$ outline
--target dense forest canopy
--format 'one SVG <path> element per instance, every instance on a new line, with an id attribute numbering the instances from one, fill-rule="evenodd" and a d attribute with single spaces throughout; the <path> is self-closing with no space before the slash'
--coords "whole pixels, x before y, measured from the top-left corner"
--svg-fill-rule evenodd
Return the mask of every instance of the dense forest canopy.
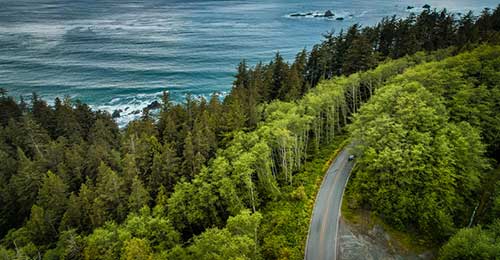
<path id="1" fill-rule="evenodd" d="M 437 63 L 429 63 L 409 69 L 378 91 L 354 118 L 354 122 L 350 126 L 351 132 L 361 155 L 352 183 L 357 203 L 366 204 L 402 228 L 412 222 L 418 229 L 436 238 L 446 237 L 453 232 L 453 227 L 467 225 L 474 209 L 480 198 L 481 180 L 487 176 L 492 167 L 485 155 L 488 148 L 494 155 L 497 143 L 489 133 L 500 131 L 500 121 L 489 116 L 498 117 L 498 81 L 493 82 L 489 79 L 497 77 L 500 58 L 498 49 L 484 46 L 482 50 L 456 56 Z M 488 99 L 478 98 L 476 89 L 486 92 Z M 474 113 L 481 114 L 486 120 L 475 120 Z M 490 71 L 492 75 L 481 77 Z M 464 107 L 463 100 L 469 101 Z M 468 113 L 467 117 L 457 116 Z M 487 147 L 483 142 L 491 144 Z"/>
<path id="2" fill-rule="evenodd" d="M 484 242 L 499 233 L 493 220 L 500 212 L 500 187 L 498 179 L 500 75 L 499 48 L 500 8 L 485 11 L 476 17 L 471 13 L 459 16 L 443 11 L 430 10 L 405 18 L 386 18 L 374 27 L 353 26 L 345 32 L 325 35 L 325 40 L 308 52 L 303 50 L 290 65 L 278 53 L 270 63 L 249 68 L 242 60 L 231 93 L 221 101 L 216 93 L 209 101 L 188 96 L 183 104 L 172 104 L 167 93 L 163 96 L 161 110 L 157 118 L 146 109 L 141 119 L 132 122 L 124 129 L 119 129 L 109 113 L 91 110 L 86 104 L 68 99 L 56 99 L 52 107 L 34 93 L 29 102 L 12 98 L 3 89 L 0 93 L 0 216 L 0 258 L 87 259 L 272 259 L 284 258 L 301 259 L 309 215 L 306 202 L 315 194 L 308 181 L 308 174 L 322 171 L 309 169 L 313 159 L 320 156 L 322 147 L 331 144 L 346 131 L 345 126 L 354 121 L 350 129 L 361 155 L 349 192 L 355 207 L 367 207 L 384 216 L 389 223 L 402 229 L 409 226 L 439 242 L 443 242 L 460 228 L 470 225 L 467 220 L 477 204 L 478 212 L 472 223 L 489 225 L 459 232 L 443 249 L 443 256 L 450 255 L 460 242 L 480 233 Z M 394 189 L 402 184 L 409 189 Z M 373 96 L 368 105 L 361 105 Z M 447 58 L 468 50 L 457 57 Z"/>
<path id="3" fill-rule="evenodd" d="M 476 224 L 491 225 L 489 230 L 479 227 L 459 231 L 441 251 L 443 259 L 461 259 L 474 256 L 484 259 L 498 258 L 500 247 L 495 238 L 498 234 L 500 176 L 498 170 L 498 148 L 500 128 L 500 77 L 500 50 L 498 46 L 482 46 L 477 49 L 439 62 L 429 62 L 406 70 L 377 91 L 368 103 L 364 105 L 354 117 L 353 122 L 349 127 L 359 158 L 348 188 L 348 200 L 351 208 L 367 208 L 378 214 L 395 227 L 404 231 L 413 230 L 438 244 L 444 242 L 459 229 L 469 227 Z M 481 243 L 474 246 L 476 238 Z"/>

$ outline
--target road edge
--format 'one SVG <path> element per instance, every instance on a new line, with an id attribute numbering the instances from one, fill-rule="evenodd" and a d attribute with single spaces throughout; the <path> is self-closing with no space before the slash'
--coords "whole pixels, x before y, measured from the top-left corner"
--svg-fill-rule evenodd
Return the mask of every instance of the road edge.
<path id="1" fill-rule="evenodd" d="M 306 240 L 304 254 L 304 260 L 307 260 L 307 255 L 309 238 L 310 234 L 311 226 L 314 215 L 314 207 L 320 192 L 321 188 L 325 181 L 328 171 L 333 164 L 336 160 L 339 154 L 347 147 L 349 139 L 345 139 L 339 146 L 333 154 L 331 158 L 329 160 L 329 165 L 328 167 L 323 174 L 321 183 L 316 193 L 315 197 L 314 204 L 310 217 L 309 225 Z M 345 185 L 344 188 L 345 190 Z"/>
<path id="2" fill-rule="evenodd" d="M 336 250 L 336 255 L 335 257 L 337 260 L 340 249 L 339 251 L 339 240 L 338 236 L 340 223 L 342 214 L 342 210 L 343 198 L 347 184 L 348 183 L 353 169 L 354 169 L 355 165 L 355 162 L 350 172 L 349 173 L 343 188 L 341 197 L 340 202 L 340 208 L 339 208 L 337 225 L 336 234 L 336 241 L 335 239 L 336 245 L 335 244 Z"/>

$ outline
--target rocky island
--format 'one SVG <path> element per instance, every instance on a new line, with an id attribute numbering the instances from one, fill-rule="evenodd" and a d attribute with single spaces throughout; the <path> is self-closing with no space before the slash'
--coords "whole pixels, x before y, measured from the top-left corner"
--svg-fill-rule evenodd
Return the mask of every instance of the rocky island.
<path id="1" fill-rule="evenodd" d="M 289 14 L 288 17 L 293 18 L 303 17 L 320 18 L 334 19 L 339 21 L 344 20 L 344 17 L 336 17 L 335 13 L 331 10 L 327 10 L 325 11 L 307 12 L 303 13 L 299 12 Z M 352 17 L 355 16 L 351 14 L 348 16 Z"/>

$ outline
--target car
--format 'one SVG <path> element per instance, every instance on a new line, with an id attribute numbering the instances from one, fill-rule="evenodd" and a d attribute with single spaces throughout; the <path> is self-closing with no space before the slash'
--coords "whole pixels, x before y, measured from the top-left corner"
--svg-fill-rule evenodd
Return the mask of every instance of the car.
<path id="1" fill-rule="evenodd" d="M 355 156 L 353 155 L 349 155 L 348 160 L 351 161 L 355 159 Z"/>

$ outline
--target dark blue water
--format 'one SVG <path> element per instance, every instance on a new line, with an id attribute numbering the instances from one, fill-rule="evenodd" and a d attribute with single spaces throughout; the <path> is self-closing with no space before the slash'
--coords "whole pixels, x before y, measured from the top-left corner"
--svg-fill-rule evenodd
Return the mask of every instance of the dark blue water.
<path id="1" fill-rule="evenodd" d="M 119 108 L 131 111 L 139 109 L 159 97 L 164 90 L 168 90 L 174 99 L 180 101 L 188 91 L 194 95 L 207 96 L 216 91 L 224 93 L 230 89 L 236 67 L 241 59 L 247 59 L 252 65 L 260 60 L 267 61 L 279 50 L 287 59 L 292 59 L 295 54 L 303 48 L 309 48 L 320 41 L 323 33 L 333 30 L 337 32 L 353 24 L 372 25 L 385 16 L 397 15 L 402 16 L 409 15 L 406 6 L 411 5 L 418 8 L 427 3 L 437 8 L 447 8 L 452 11 L 462 12 L 472 10 L 478 13 L 485 7 L 495 7 L 499 0 L 413 1 L 363 0 L 356 1 L 294 0 L 182 0 L 131 1 L 119 0 L 30 0 L 0 0 L 0 87 L 6 88 L 13 96 L 27 95 L 35 91 L 47 99 L 66 96 L 83 100 L 96 108 L 112 111 Z M 322 18 L 290 18 L 290 13 L 315 11 L 321 12 L 332 10 L 337 17 L 345 17 L 344 21 L 329 20 Z M 135 116 L 129 115 L 118 120 L 122 124 Z"/>

